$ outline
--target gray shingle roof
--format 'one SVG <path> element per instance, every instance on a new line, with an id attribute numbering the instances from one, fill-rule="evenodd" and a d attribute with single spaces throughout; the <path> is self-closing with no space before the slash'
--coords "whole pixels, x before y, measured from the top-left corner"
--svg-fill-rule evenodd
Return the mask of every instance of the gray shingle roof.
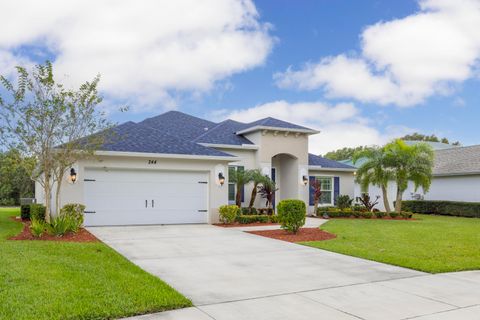
<path id="1" fill-rule="evenodd" d="M 185 140 L 175 137 L 160 130 L 155 129 L 142 124 L 136 124 L 132 122 L 127 122 L 112 129 L 113 133 L 112 137 L 100 149 L 106 151 L 134 152 L 149 153 L 171 154 L 188 155 L 214 156 L 227 157 L 233 157 L 232 155 Z"/>
<path id="2" fill-rule="evenodd" d="M 246 124 L 244 130 L 253 127 L 257 126 L 270 127 L 281 128 L 286 129 L 290 129 L 313 130 L 313 129 L 308 128 L 277 119 L 271 117 L 267 117 L 267 118 L 262 119 Z"/>
<path id="3" fill-rule="evenodd" d="M 236 134 L 237 131 L 242 130 L 245 126 L 245 124 L 230 119 L 222 122 L 205 132 L 201 135 L 192 141 L 199 143 L 223 144 L 236 145 L 249 144 L 253 144 L 251 141 L 244 137 Z"/>
<path id="4" fill-rule="evenodd" d="M 433 173 L 435 175 L 457 175 L 476 174 L 480 174 L 480 145 L 473 145 L 475 146 L 460 147 L 435 151 L 435 155 Z"/>
<path id="5" fill-rule="evenodd" d="M 328 169 L 328 168 L 335 169 L 349 169 L 351 170 L 356 169 L 355 167 L 336 161 L 325 158 L 312 154 L 309 153 L 309 157 L 308 161 L 310 166 L 320 166 L 320 167 Z"/>

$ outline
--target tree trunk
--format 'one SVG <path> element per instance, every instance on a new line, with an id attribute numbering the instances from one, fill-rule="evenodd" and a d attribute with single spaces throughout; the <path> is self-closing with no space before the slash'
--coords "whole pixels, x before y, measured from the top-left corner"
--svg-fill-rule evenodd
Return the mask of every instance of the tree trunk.
<path id="1" fill-rule="evenodd" d="M 319 201 L 320 200 L 316 199 L 314 201 L 314 216 L 317 216 L 318 207 L 319 203 Z"/>
<path id="2" fill-rule="evenodd" d="M 385 209 L 387 213 L 391 212 L 390 203 L 389 205 L 387 189 L 385 186 L 381 186 L 382 191 L 382 195 Z"/>
<path id="3" fill-rule="evenodd" d="M 240 209 L 241 207 L 241 198 L 242 186 L 238 184 L 237 184 L 236 200 L 236 204 Z"/>
<path id="4" fill-rule="evenodd" d="M 255 199 L 256 199 L 258 183 L 254 183 L 249 204 L 249 208 L 251 209 L 254 205 Z"/>
<path id="5" fill-rule="evenodd" d="M 58 177 L 57 179 L 56 196 L 55 200 L 56 206 L 56 216 L 60 214 L 60 193 L 62 182 L 64 175 L 62 172 Z"/>
<path id="6" fill-rule="evenodd" d="M 50 222 L 51 208 L 51 188 L 50 181 L 49 177 L 45 177 L 44 189 L 45 201 L 45 220 L 48 224 Z"/>
<path id="7" fill-rule="evenodd" d="M 398 214 L 399 213 L 401 212 L 402 204 L 402 199 L 403 191 L 401 191 L 397 186 L 397 193 L 396 195 L 395 210 Z"/>

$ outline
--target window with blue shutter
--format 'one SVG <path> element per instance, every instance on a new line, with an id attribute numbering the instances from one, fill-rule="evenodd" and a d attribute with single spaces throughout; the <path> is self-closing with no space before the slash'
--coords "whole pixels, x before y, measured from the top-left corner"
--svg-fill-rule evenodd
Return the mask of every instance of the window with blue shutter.
<path id="1" fill-rule="evenodd" d="M 337 199 L 340 193 L 340 177 L 334 177 L 334 203 L 336 206 L 337 202 Z"/>

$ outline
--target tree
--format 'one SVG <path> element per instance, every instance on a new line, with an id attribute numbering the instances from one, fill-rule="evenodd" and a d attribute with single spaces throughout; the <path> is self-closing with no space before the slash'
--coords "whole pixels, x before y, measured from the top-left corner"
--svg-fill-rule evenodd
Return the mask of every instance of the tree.
<path id="1" fill-rule="evenodd" d="M 355 163 L 362 158 L 367 160 L 357 169 L 356 176 L 356 182 L 360 184 L 363 193 L 367 193 L 370 184 L 377 186 L 381 188 L 384 205 L 387 212 L 391 211 L 390 205 L 388 199 L 388 193 L 387 193 L 389 181 L 394 179 L 394 175 L 392 170 L 386 166 L 386 158 L 385 149 L 377 147 L 375 148 L 367 149 L 356 152 L 353 157 L 353 163 Z"/>
<path id="2" fill-rule="evenodd" d="M 251 171 L 238 167 L 237 168 L 231 167 L 229 171 L 229 181 L 234 182 L 236 185 L 236 205 L 240 208 L 241 208 L 242 198 L 242 194 L 245 183 L 246 184 L 252 181 Z"/>
<path id="3" fill-rule="evenodd" d="M 434 155 L 432 148 L 428 144 L 421 143 L 411 146 L 406 145 L 404 141 L 398 139 L 384 146 L 385 158 L 385 164 L 386 168 L 392 170 L 397 187 L 395 207 L 395 211 L 400 213 L 402 206 L 402 198 L 403 192 L 407 189 L 409 180 L 414 183 L 415 191 L 420 187 L 427 193 L 431 184 Z"/>
<path id="4" fill-rule="evenodd" d="M 370 150 L 375 148 L 375 146 L 359 146 L 353 148 L 347 147 L 326 153 L 324 156 L 326 158 L 337 161 L 343 160 L 347 160 L 352 158 L 355 152 L 360 152 L 366 150 Z"/>
<path id="5" fill-rule="evenodd" d="M 415 133 L 405 135 L 405 136 L 398 138 L 405 141 L 416 141 L 435 142 L 439 142 L 447 144 L 451 144 L 450 143 L 449 139 L 445 137 L 441 138 L 442 139 L 438 138 L 435 134 L 430 135 L 430 136 L 415 132 Z M 460 145 L 460 144 L 459 140 L 455 142 L 451 143 L 453 145 Z"/>
<path id="6" fill-rule="evenodd" d="M 35 166 L 35 159 L 32 157 L 25 157 L 16 149 L 11 149 L 3 153 L 0 152 L 0 175 L 1 179 L 0 190 L 0 203 L 3 203 L 11 205 L 19 205 L 19 198 L 24 197 L 33 197 L 34 189 L 34 184 L 30 177 L 30 173 Z"/>
<path id="7" fill-rule="evenodd" d="M 257 194 L 258 185 L 264 181 L 264 177 L 259 169 L 254 169 L 254 170 L 250 170 L 250 174 L 251 182 L 253 182 L 253 188 L 251 194 L 249 205 L 249 208 L 252 209 L 254 205 L 254 204 Z"/>
<path id="8" fill-rule="evenodd" d="M 77 89 L 68 89 L 55 81 L 51 63 L 47 61 L 44 65 L 37 65 L 30 74 L 24 67 L 17 67 L 17 80 L 15 84 L 4 76 L 0 76 L 0 82 L 8 94 L 8 98 L 0 96 L 0 138 L 8 145 L 18 147 L 20 151 L 35 158 L 38 164 L 36 169 L 32 173 L 32 179 L 38 181 L 44 190 L 46 211 L 46 220 L 49 221 L 52 211 L 52 190 L 55 185 L 57 190 L 55 196 L 56 210 L 59 211 L 59 193 L 65 174 L 76 161 L 93 155 L 99 146 L 103 144 L 108 136 L 107 131 L 110 127 L 106 120 L 105 115 L 97 110 L 97 106 L 102 100 L 97 91 L 99 76 L 95 77 L 92 82 L 86 82 Z M 102 130 L 104 134 L 92 135 L 96 132 Z"/>
<path id="9" fill-rule="evenodd" d="M 277 190 L 275 182 L 269 177 L 264 175 L 264 179 L 258 187 L 258 192 L 261 196 L 262 198 L 266 199 L 266 207 L 271 210 L 272 206 L 274 197 Z"/>
<path id="10" fill-rule="evenodd" d="M 321 191 L 321 183 L 319 180 L 315 179 L 310 181 L 310 188 L 312 188 L 313 192 L 314 212 L 315 215 L 317 215 L 318 207 L 322 192 Z"/>

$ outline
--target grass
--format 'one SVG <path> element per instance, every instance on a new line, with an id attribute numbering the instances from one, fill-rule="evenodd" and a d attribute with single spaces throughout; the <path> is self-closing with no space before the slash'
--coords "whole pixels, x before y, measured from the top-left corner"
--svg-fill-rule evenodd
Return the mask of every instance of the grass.
<path id="1" fill-rule="evenodd" d="M 480 269 L 480 219 L 443 216 L 415 215 L 416 221 L 386 220 L 364 220 L 346 219 L 332 220 L 320 227 L 324 230 L 336 234 L 338 238 L 326 241 L 305 242 L 301 244 L 353 256 L 432 273 L 451 272 L 456 271 Z"/>
<path id="2" fill-rule="evenodd" d="M 74 243 L 43 241 L 21 241 L 5 240 L 9 237 L 18 234 L 23 227 L 20 223 L 10 220 L 10 216 L 19 215 L 19 209 L 0 209 L 0 319 L 83 319 L 110 319 L 191 306 L 191 302 L 159 279 L 145 272 L 102 243 Z"/>

